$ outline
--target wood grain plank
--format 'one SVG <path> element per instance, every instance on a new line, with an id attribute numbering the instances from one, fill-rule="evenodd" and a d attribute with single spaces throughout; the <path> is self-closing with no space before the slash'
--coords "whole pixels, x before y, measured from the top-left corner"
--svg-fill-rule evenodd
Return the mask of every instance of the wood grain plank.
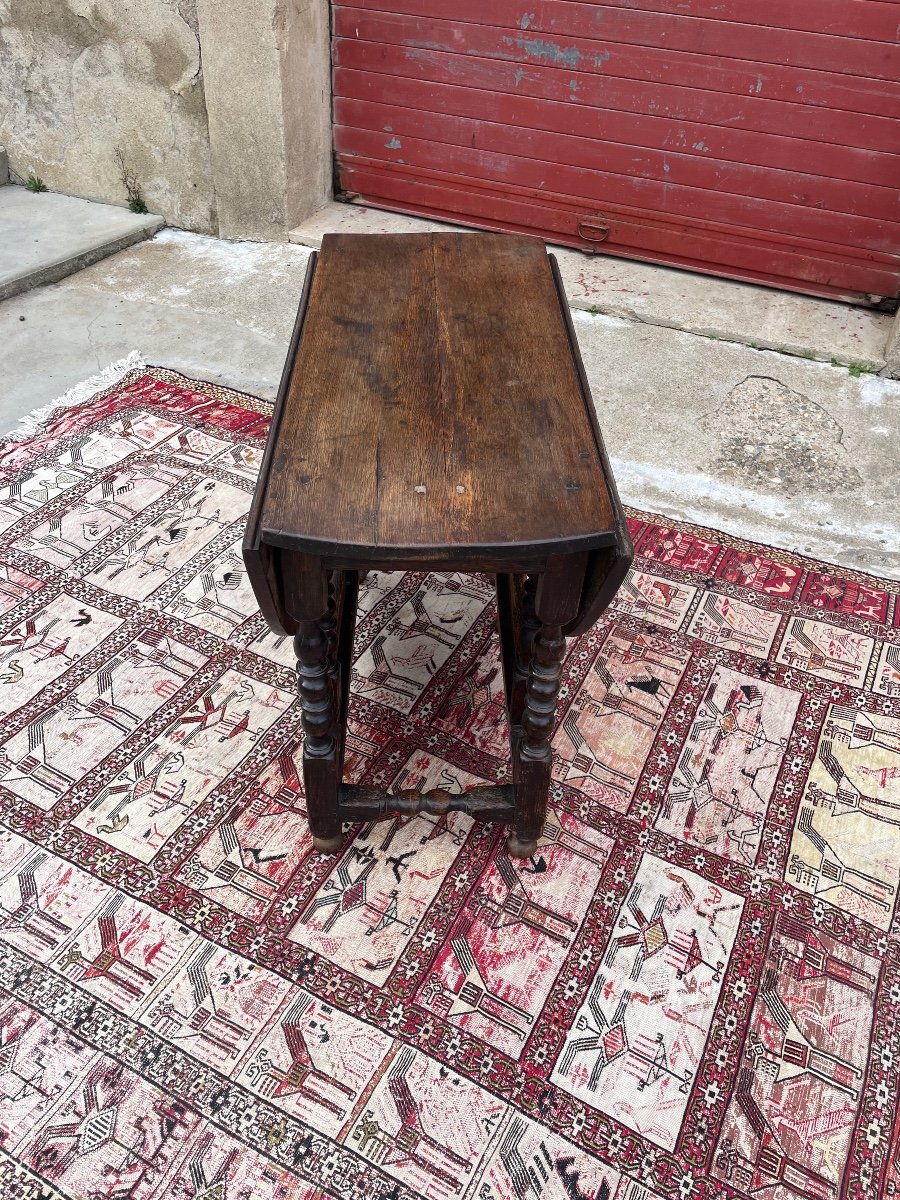
<path id="1" fill-rule="evenodd" d="M 286 359 L 273 409 L 269 435 L 263 455 L 242 541 L 242 553 L 246 569 L 262 613 L 271 629 L 276 632 L 294 634 L 297 628 L 295 620 L 287 611 L 279 565 L 271 551 L 262 541 L 261 516 L 268 483 L 269 472 L 276 439 L 285 410 L 292 366 L 303 331 L 318 254 L 313 251 L 307 264 L 296 317 Z"/>
<path id="2" fill-rule="evenodd" d="M 550 254 L 551 268 L 570 348 L 571 357 L 576 369 L 585 406 L 592 423 L 606 478 L 616 529 L 616 542 L 612 545 L 592 551 L 586 564 L 582 593 L 575 618 L 564 626 L 563 632 L 568 636 L 576 636 L 586 632 L 595 624 L 611 602 L 625 578 L 634 558 L 634 549 L 626 515 L 609 461 L 600 427 L 598 410 L 593 398 L 580 351 L 570 308 L 556 257 Z"/>
<path id="3" fill-rule="evenodd" d="M 610 542 L 614 521 L 599 452 L 581 394 L 544 247 L 537 239 L 491 235 L 425 234 L 396 236 L 328 235 L 323 241 L 261 517 L 267 542 L 303 550 L 326 545 L 370 559 L 386 548 L 399 558 L 450 548 L 516 556 L 529 547 L 581 549 Z"/>

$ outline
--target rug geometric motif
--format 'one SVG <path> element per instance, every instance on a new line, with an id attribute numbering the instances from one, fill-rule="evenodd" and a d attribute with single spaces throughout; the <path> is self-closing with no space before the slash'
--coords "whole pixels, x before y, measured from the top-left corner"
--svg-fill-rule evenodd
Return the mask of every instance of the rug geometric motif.
<path id="1" fill-rule="evenodd" d="M 758 1195 L 770 1200 L 838 1200 L 897 1195 L 900 1188 L 900 915 L 900 605 L 897 585 L 647 514 L 631 513 L 636 562 L 613 607 L 593 631 L 569 644 L 560 699 L 550 814 L 535 856 L 510 860 L 501 831 L 457 813 L 356 826 L 335 859 L 314 854 L 306 822 L 291 642 L 268 633 L 244 573 L 239 545 L 269 423 L 269 404 L 161 369 L 138 369 L 81 407 L 60 410 L 32 437 L 0 446 L 0 1193 L 5 1197 L 210 1200 L 408 1200 L 701 1200 Z M 361 590 L 345 773 L 380 788 L 462 788 L 510 777 L 491 580 L 483 576 L 372 573 Z"/>

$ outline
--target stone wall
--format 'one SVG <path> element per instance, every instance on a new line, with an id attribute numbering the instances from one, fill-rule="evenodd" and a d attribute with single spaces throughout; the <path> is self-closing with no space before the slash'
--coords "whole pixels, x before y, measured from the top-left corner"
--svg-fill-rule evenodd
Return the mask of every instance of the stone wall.
<path id="1" fill-rule="evenodd" d="M 329 198 L 331 174 L 329 0 L 197 0 L 213 170 L 216 185 L 219 231 L 223 237 L 254 237 L 262 240 L 282 236 Z"/>
<path id="2" fill-rule="evenodd" d="M 177 227 L 235 238 L 278 239 L 328 199 L 330 182 L 330 106 L 327 0 L 0 0 L 0 143 L 8 149 L 11 170 L 21 178 L 38 174 L 51 190 L 118 203 L 127 199 L 116 152 L 119 148 L 149 208 Z"/>

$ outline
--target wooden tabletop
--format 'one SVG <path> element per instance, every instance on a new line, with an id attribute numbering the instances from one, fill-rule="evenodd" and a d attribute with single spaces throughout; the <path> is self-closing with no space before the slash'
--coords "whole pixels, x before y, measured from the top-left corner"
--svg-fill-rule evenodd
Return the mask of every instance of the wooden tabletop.
<path id="1" fill-rule="evenodd" d="M 554 277 L 542 241 L 529 237 L 483 233 L 429 233 L 401 235 L 326 235 L 312 278 L 308 307 L 284 399 L 258 520 L 264 542 L 318 554 L 334 547 L 363 559 L 382 549 L 399 558 L 461 547 L 488 553 L 515 548 L 588 549 L 613 543 L 616 523 L 601 450 L 587 408 Z"/>

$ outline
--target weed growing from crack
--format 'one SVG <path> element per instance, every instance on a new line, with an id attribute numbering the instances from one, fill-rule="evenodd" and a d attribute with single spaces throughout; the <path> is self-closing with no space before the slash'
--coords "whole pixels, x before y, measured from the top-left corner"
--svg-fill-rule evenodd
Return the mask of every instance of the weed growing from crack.
<path id="1" fill-rule="evenodd" d="M 35 174 L 31 174 L 25 182 L 26 189 L 34 193 L 39 193 L 48 191 L 47 186 L 41 178 Z"/>
<path id="2" fill-rule="evenodd" d="M 128 207 L 133 213 L 144 214 L 148 212 L 146 204 L 142 196 L 136 173 L 127 166 L 122 148 L 117 146 L 115 152 L 115 158 L 118 165 L 121 180 L 125 188 L 128 200 Z"/>
<path id="3" fill-rule="evenodd" d="M 844 362 L 833 356 L 830 361 L 831 366 L 847 370 L 849 375 L 853 378 L 858 378 L 864 373 L 872 373 L 872 367 L 866 363 L 854 361 Z"/>

